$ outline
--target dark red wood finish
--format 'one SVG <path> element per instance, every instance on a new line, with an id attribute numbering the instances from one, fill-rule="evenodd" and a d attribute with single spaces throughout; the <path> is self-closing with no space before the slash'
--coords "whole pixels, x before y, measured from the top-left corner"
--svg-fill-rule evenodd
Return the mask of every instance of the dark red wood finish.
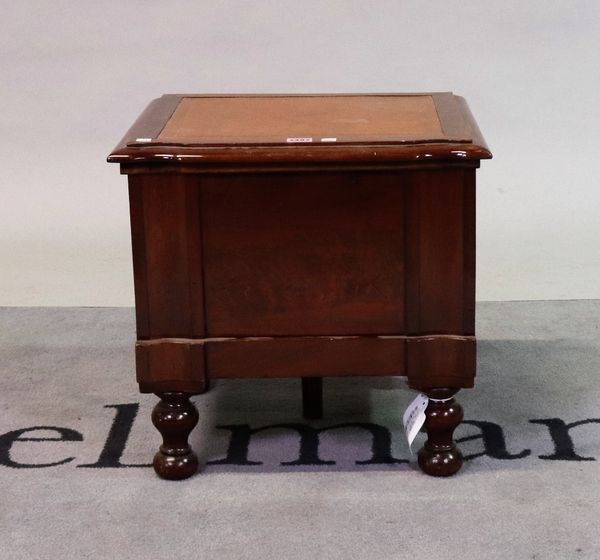
<path id="1" fill-rule="evenodd" d="M 176 480 L 187 478 L 193 475 L 198 467 L 198 459 L 188 442 L 189 435 L 198 422 L 199 414 L 194 404 L 190 402 L 188 394 L 177 392 L 156 393 L 161 399 L 154 408 L 152 414 L 153 423 L 163 437 L 163 443 L 154 457 L 153 464 L 155 472 L 162 478 Z"/>
<path id="2" fill-rule="evenodd" d="M 418 454 L 418 463 L 423 471 L 433 476 L 449 476 L 454 474 L 462 467 L 463 457 L 453 438 L 453 432 L 463 419 L 463 407 L 452 397 L 458 390 L 454 388 L 436 388 L 426 391 L 429 401 L 426 411 L 425 427 L 428 435 L 428 439 Z"/>
<path id="3" fill-rule="evenodd" d="M 463 100 L 445 93 L 438 99 L 438 117 L 450 139 L 447 143 L 325 146 L 220 146 L 135 144 L 134 137 L 155 138 L 179 103 L 179 96 L 169 96 L 153 103 L 110 157 L 129 177 L 137 324 L 137 378 L 142 392 L 189 395 L 206 391 L 210 378 L 261 377 L 304 377 L 305 394 L 318 403 L 313 391 L 320 376 L 406 375 L 411 386 L 430 395 L 452 394 L 461 388 L 472 387 L 475 374 L 474 304 L 475 300 L 475 172 L 481 158 L 491 157 Z M 430 441 L 440 440 L 454 458 L 439 462 L 426 450 L 420 456 L 421 467 L 430 474 L 450 474 L 460 468 L 449 428 L 442 432 L 428 414 Z M 432 413 L 448 407 L 432 405 Z M 449 135 L 472 140 L 453 141 Z"/>

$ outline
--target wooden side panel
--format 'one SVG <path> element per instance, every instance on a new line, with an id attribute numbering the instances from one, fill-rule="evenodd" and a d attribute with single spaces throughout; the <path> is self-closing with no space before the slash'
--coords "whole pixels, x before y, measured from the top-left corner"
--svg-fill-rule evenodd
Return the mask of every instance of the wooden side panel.
<path id="1" fill-rule="evenodd" d="M 471 326 L 464 311 L 475 303 L 471 288 L 474 272 L 473 234 L 465 231 L 474 226 L 472 208 L 465 208 L 465 169 L 447 169 L 442 170 L 419 171 L 408 174 L 410 182 L 406 190 L 406 286 L 406 316 L 407 334 L 470 334 Z"/>
<path id="2" fill-rule="evenodd" d="M 200 337 L 205 335 L 204 321 L 201 232 L 200 223 L 200 195 L 199 180 L 196 176 L 147 174 L 130 177 L 131 218 L 133 235 L 134 269 L 136 292 L 136 307 L 138 319 L 138 339 L 165 337 Z"/>
<path id="3" fill-rule="evenodd" d="M 272 174 L 209 176 L 203 179 L 203 207 L 205 286 L 208 336 L 271 336 L 397 334 L 404 331 L 404 242 L 402 173 L 355 173 Z"/>
<path id="4" fill-rule="evenodd" d="M 464 208 L 463 212 L 464 220 L 464 234 L 463 285 L 464 319 L 463 334 L 468 335 L 475 336 L 475 309 L 476 287 L 476 173 L 475 169 L 464 169 Z"/>
<path id="5" fill-rule="evenodd" d="M 141 391 L 203 392 L 209 377 L 297 377 L 357 375 L 406 375 L 412 388 L 471 387 L 475 373 L 474 313 L 475 292 L 475 169 L 446 168 L 395 172 L 278 173 L 237 175 L 141 174 L 129 176 L 138 337 L 137 372 Z"/>
<path id="6" fill-rule="evenodd" d="M 129 191 L 130 219 L 132 243 L 135 301 L 136 325 L 137 337 L 143 339 L 149 337 L 150 328 L 149 323 L 147 272 L 145 228 L 143 192 L 140 178 L 131 176 L 129 180 Z"/>

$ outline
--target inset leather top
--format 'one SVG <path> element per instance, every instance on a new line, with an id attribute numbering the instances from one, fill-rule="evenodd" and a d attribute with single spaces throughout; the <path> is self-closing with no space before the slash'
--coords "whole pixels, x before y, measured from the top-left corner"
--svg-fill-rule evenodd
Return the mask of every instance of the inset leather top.
<path id="1" fill-rule="evenodd" d="M 416 94 L 244 95 L 165 95 L 153 101 L 138 119 L 108 158 L 109 162 L 134 163 L 169 161 L 180 163 L 207 164 L 274 163 L 357 162 L 480 159 L 491 158 L 490 153 L 464 100 L 450 93 Z"/>

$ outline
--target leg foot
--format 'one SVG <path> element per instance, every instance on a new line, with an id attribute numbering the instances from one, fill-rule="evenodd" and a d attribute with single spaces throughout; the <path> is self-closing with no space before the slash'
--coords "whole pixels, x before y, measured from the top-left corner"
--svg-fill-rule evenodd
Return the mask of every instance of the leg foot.
<path id="1" fill-rule="evenodd" d="M 198 422 L 199 415 L 195 405 L 189 401 L 189 394 L 177 392 L 157 393 L 161 399 L 154 408 L 152 414 L 153 423 L 163 437 L 163 443 L 154 458 L 153 465 L 158 476 L 165 479 L 178 480 L 190 477 L 197 471 L 198 459 L 188 442 L 189 435 Z"/>
<path id="2" fill-rule="evenodd" d="M 418 453 L 418 462 L 421 469 L 426 473 L 433 476 L 449 476 L 455 474 L 462 466 L 463 458 L 453 439 L 453 432 L 463 419 L 463 408 L 452 397 L 459 389 L 441 388 L 425 390 L 424 392 L 430 399 L 426 412 L 425 427 L 427 431 L 428 438 L 424 446 Z"/>
<path id="3" fill-rule="evenodd" d="M 318 419 L 322 418 L 323 412 L 323 394 L 322 385 L 323 379 L 320 377 L 303 377 L 302 383 L 303 416 L 307 419 Z"/>

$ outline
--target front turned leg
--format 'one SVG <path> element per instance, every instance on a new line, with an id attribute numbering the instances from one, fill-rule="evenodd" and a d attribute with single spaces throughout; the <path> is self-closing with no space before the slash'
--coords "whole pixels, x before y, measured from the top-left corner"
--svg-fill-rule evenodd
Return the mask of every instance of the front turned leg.
<path id="1" fill-rule="evenodd" d="M 159 477 L 171 480 L 178 480 L 190 477 L 198 470 L 198 459 L 188 442 L 189 435 L 196 425 L 199 418 L 198 412 L 194 404 L 189 400 L 190 394 L 178 392 L 156 393 L 161 399 L 154 408 L 152 414 L 152 422 L 161 434 L 163 438 L 163 443 L 154 457 L 153 466 Z"/>
<path id="2" fill-rule="evenodd" d="M 452 396 L 459 390 L 454 388 L 434 388 L 423 391 L 430 399 L 425 413 L 426 415 L 425 426 L 428 438 L 423 447 L 418 454 L 418 462 L 421 469 L 427 474 L 434 476 L 449 476 L 455 474 L 462 466 L 463 458 L 453 439 L 453 432 L 461 422 L 463 418 L 463 410 L 461 406 Z"/>

